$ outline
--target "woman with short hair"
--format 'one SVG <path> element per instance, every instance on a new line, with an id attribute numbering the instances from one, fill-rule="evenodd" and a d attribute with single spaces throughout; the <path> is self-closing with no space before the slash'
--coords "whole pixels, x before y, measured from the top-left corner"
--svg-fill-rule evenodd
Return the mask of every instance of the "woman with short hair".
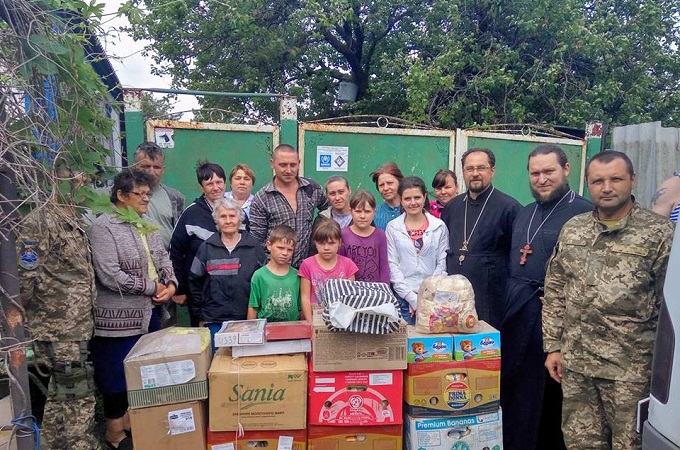
<path id="1" fill-rule="evenodd" d="M 249 222 L 250 206 L 254 197 L 252 192 L 255 181 L 255 175 L 252 169 L 246 164 L 239 163 L 233 167 L 229 175 L 229 183 L 232 190 L 225 193 L 225 198 L 232 198 L 238 202 L 245 215 L 241 225 L 241 229 L 249 230 Z"/>
<path id="2" fill-rule="evenodd" d="M 130 350 L 143 334 L 160 329 L 160 320 L 153 311 L 154 304 L 169 302 L 176 292 L 177 282 L 162 237 L 155 226 L 141 218 L 146 214 L 151 195 L 152 176 L 138 170 L 125 169 L 115 176 L 110 198 L 115 207 L 114 212 L 103 214 L 94 221 L 89 233 L 97 286 L 97 296 L 95 302 L 95 335 L 91 341 L 91 358 L 95 369 L 94 377 L 103 398 L 103 408 L 107 423 L 105 438 L 108 449 L 133 449 L 129 433 L 130 425 L 127 410 L 128 406 L 123 361 Z"/>
<path id="3" fill-rule="evenodd" d="M 246 320 L 250 293 L 250 283 L 254 272 L 265 264 L 266 258 L 263 248 L 257 240 L 240 227 L 244 214 L 237 200 L 222 198 L 214 203 L 213 216 L 218 232 L 209 237 L 199 248 L 194 258 L 189 275 L 189 289 L 192 300 L 192 314 L 202 326 L 206 326 L 210 329 L 214 347 L 214 336 L 225 320 Z"/>

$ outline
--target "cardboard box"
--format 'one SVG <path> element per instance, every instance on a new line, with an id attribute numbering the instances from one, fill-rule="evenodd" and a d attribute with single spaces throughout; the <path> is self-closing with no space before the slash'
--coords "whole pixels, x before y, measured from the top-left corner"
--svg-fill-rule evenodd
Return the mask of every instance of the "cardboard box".
<path id="1" fill-rule="evenodd" d="M 290 321 L 288 322 L 268 322 L 265 327 L 265 334 L 267 342 L 268 341 L 304 339 L 311 339 L 312 335 L 312 330 L 311 323 L 307 321 Z"/>
<path id="2" fill-rule="evenodd" d="M 266 343 L 264 329 L 265 331 L 266 319 L 253 319 L 249 320 L 241 320 L 224 322 L 221 328 L 214 336 L 215 347 L 231 347 L 245 345 L 258 345 Z"/>
<path id="3" fill-rule="evenodd" d="M 130 351 L 124 361 L 124 367 L 130 408 L 138 408 L 196 400 L 206 399 L 208 395 L 207 376 L 211 356 L 210 333 L 207 328 L 190 328 L 173 327 L 143 335 Z"/>
<path id="4" fill-rule="evenodd" d="M 417 416 L 441 416 L 445 414 L 458 415 L 467 415 L 493 411 L 498 409 L 500 401 L 500 380 L 501 358 L 427 363 L 412 363 L 408 365 L 405 383 L 405 399 L 408 413 Z"/>
<path id="5" fill-rule="evenodd" d="M 340 372 L 314 372 L 310 364 L 309 381 L 309 416 L 308 423 L 316 425 L 351 426 L 360 426 L 401 424 L 403 420 L 402 410 L 403 398 L 403 371 L 362 371 Z"/>
<path id="6" fill-rule="evenodd" d="M 418 418 L 407 415 L 404 426 L 405 430 L 406 450 L 457 450 L 461 449 L 472 450 L 499 450 L 503 449 L 501 410 L 485 414 L 454 417 L 424 418 Z"/>
<path id="7" fill-rule="evenodd" d="M 261 345 L 239 346 L 231 348 L 232 357 L 240 357 L 266 355 L 290 354 L 299 353 L 306 353 L 311 352 L 312 343 L 310 339 L 298 339 L 294 340 L 289 340 L 269 341 Z"/>
<path id="8" fill-rule="evenodd" d="M 408 339 L 407 348 L 407 363 L 450 361 L 454 359 L 453 354 L 454 350 L 453 343 L 453 335 L 448 333 L 436 334 L 427 334 L 418 332 L 415 326 L 409 325 L 407 328 Z"/>
<path id="9" fill-rule="evenodd" d="M 304 354 L 246 357 L 233 359 L 227 352 L 220 350 L 215 356 L 209 371 L 209 410 L 210 428 L 214 431 L 236 431 L 240 422 L 244 430 L 281 430 L 306 428 L 307 408 L 307 362 Z"/>
<path id="10" fill-rule="evenodd" d="M 0 399 L 0 424 L 10 424 L 14 416 L 11 397 L 8 395 Z M 17 450 L 16 433 L 12 433 L 11 427 L 5 430 L 0 430 L 0 448 L 4 450 Z"/>
<path id="11" fill-rule="evenodd" d="M 460 361 L 472 359 L 481 359 L 501 357 L 500 332 L 484 321 L 479 321 L 479 332 L 468 334 L 455 334 L 451 333 L 427 334 L 418 332 L 415 326 L 408 326 L 407 359 L 409 363 L 416 362 L 431 362 L 456 360 Z"/>
<path id="12" fill-rule="evenodd" d="M 292 440 L 292 446 L 286 447 L 295 450 L 306 450 L 307 446 L 307 429 L 299 430 L 269 430 L 247 431 L 241 436 L 237 436 L 238 432 L 232 431 L 216 431 L 208 430 L 207 437 L 207 450 L 249 450 L 255 448 L 267 448 L 267 450 L 278 450 L 280 442 L 283 447 Z"/>
<path id="13" fill-rule="evenodd" d="M 403 425 L 391 425 L 360 427 L 346 427 L 320 426 L 310 425 L 308 428 L 308 450 L 402 450 L 402 445 Z"/>
<path id="14" fill-rule="evenodd" d="M 479 331 L 471 334 L 453 334 L 453 339 L 454 359 L 460 361 L 472 359 L 481 359 L 499 357 L 501 356 L 501 349 L 500 332 L 484 321 L 479 321 Z"/>
<path id="15" fill-rule="evenodd" d="M 134 436 L 134 446 L 139 449 L 146 450 L 180 450 L 205 448 L 206 423 L 205 402 L 201 401 L 196 401 L 129 410 L 131 429 Z"/>
<path id="16" fill-rule="evenodd" d="M 313 317 L 312 358 L 315 372 L 366 370 L 402 370 L 406 368 L 406 346 L 407 342 L 406 325 L 402 324 L 398 332 L 382 335 L 377 335 L 347 332 L 332 332 L 328 330 L 321 316 L 321 310 L 316 310 Z"/>

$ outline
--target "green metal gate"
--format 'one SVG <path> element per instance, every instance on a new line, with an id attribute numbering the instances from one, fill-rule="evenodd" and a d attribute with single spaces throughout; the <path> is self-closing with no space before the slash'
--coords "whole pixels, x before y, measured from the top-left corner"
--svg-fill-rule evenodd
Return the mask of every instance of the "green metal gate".
<path id="1" fill-rule="evenodd" d="M 528 154 L 537 146 L 543 144 L 555 144 L 564 150 L 567 155 L 571 168 L 571 172 L 568 178 L 572 188 L 581 194 L 583 190 L 583 179 L 586 160 L 586 141 L 577 139 L 539 135 L 527 135 L 520 133 L 507 133 L 473 130 L 459 130 L 457 131 L 456 160 L 456 172 L 460 180 L 462 172 L 460 157 L 467 150 L 473 148 L 487 148 L 493 151 L 496 157 L 496 172 L 493 182 L 496 187 L 525 205 L 534 201 L 531 195 L 527 167 Z"/>
<path id="2" fill-rule="evenodd" d="M 272 125 L 245 125 L 159 120 L 148 120 L 146 124 L 146 139 L 164 146 L 166 169 L 163 181 L 186 195 L 189 202 L 201 193 L 195 174 L 195 169 L 199 160 L 206 160 L 219 164 L 224 168 L 228 178 L 230 169 L 237 163 L 245 163 L 254 170 L 256 181 L 253 191 L 254 193 L 271 179 L 271 170 L 269 163 L 271 151 L 279 142 L 279 127 Z"/>
<path id="3" fill-rule="evenodd" d="M 452 156 L 455 150 L 455 131 L 439 130 L 408 129 L 301 123 L 299 127 L 299 148 L 305 176 L 312 178 L 323 184 L 326 179 L 333 175 L 344 175 L 348 180 L 352 189 L 367 189 L 373 192 L 380 203 L 380 198 L 370 177 L 370 173 L 383 163 L 391 161 L 396 163 L 405 175 L 415 175 L 423 178 L 428 186 L 435 172 L 441 168 L 451 168 Z"/>

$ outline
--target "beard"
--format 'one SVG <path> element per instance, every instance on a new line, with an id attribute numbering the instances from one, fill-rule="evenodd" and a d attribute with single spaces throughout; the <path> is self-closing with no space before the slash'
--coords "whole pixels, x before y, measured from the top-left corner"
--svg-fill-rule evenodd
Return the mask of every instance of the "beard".
<path id="1" fill-rule="evenodd" d="M 473 187 L 471 186 L 467 186 L 468 191 L 477 194 L 484 192 L 490 185 L 490 183 L 485 185 L 484 181 L 480 180 L 474 180 L 476 181 L 480 181 L 480 185 L 478 186 Z"/>
<path id="2" fill-rule="evenodd" d="M 534 187 L 530 187 L 532 195 L 536 201 L 540 204 L 549 203 L 555 200 L 560 198 L 566 194 L 569 189 L 569 185 L 566 182 L 560 186 L 556 187 L 552 192 L 546 195 L 543 195 L 532 188 Z"/>

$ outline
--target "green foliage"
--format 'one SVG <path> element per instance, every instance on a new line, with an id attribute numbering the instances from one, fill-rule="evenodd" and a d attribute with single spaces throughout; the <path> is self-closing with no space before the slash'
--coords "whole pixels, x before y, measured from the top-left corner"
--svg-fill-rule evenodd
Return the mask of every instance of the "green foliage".
<path id="1" fill-rule="evenodd" d="M 150 93 L 146 92 L 142 92 L 141 97 L 141 112 L 144 121 L 151 119 L 160 118 L 172 120 L 178 120 L 182 114 L 172 114 L 173 106 L 171 103 L 171 96 L 164 96 L 157 99 Z"/>
<path id="2" fill-rule="evenodd" d="M 146 236 L 151 234 L 159 230 L 159 226 L 145 219 L 141 218 L 133 208 L 128 206 L 126 209 L 118 208 L 113 208 L 118 219 L 122 220 L 124 222 L 134 224 L 141 235 Z"/>
<path id="3" fill-rule="evenodd" d="M 12 90 L 24 92 L 32 102 L 27 113 L 16 103 L 9 105 L 4 112 L 9 119 L 1 125 L 7 129 L 7 148 L 19 164 L 13 167 L 21 192 L 39 205 L 59 191 L 62 201 L 72 202 L 90 197 L 79 195 L 74 198 L 73 180 L 83 175 L 87 178 L 101 172 L 110 151 L 102 144 L 107 140 L 113 125 L 106 113 L 104 105 L 109 102 L 107 89 L 86 57 L 84 46 L 88 44 L 101 19 L 104 5 L 76 0 L 16 0 L 12 9 L 1 9 L 0 17 L 4 26 L 0 28 L 0 49 L 15 49 L 3 58 L 2 65 L 12 82 Z M 7 99 L 15 99 L 3 85 L 0 95 Z"/>
<path id="4" fill-rule="evenodd" d="M 676 0 L 464 0 L 325 0 L 250 0 L 236 1 L 193 0 L 129 0 L 120 10 L 129 17 L 134 37 L 149 40 L 156 57 L 154 71 L 171 75 L 175 86 L 211 91 L 270 92 L 294 95 L 300 99 L 302 120 L 352 113 L 395 115 L 444 127 L 530 122 L 582 126 L 586 120 L 599 119 L 615 124 L 662 119 L 667 125 L 680 124 L 680 3 Z M 205 98 L 204 105 L 275 118 L 277 109 L 272 101 Z M 339 81 L 352 81 L 358 85 L 358 101 L 351 104 L 339 104 L 335 99 Z"/>

